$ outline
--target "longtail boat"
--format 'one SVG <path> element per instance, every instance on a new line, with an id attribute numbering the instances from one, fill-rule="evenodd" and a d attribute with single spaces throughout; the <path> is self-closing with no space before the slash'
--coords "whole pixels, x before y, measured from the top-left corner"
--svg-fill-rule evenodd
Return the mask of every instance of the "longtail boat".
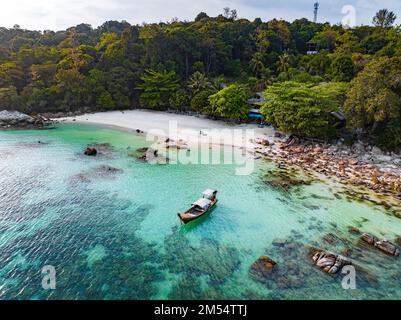
<path id="1" fill-rule="evenodd" d="M 218 191 L 212 189 L 208 189 L 203 193 L 203 197 L 193 203 L 190 209 L 184 213 L 178 213 L 178 216 L 182 222 L 182 223 L 187 224 L 191 222 L 200 218 L 212 210 L 212 209 L 216 204 L 218 200 L 216 196 Z"/>

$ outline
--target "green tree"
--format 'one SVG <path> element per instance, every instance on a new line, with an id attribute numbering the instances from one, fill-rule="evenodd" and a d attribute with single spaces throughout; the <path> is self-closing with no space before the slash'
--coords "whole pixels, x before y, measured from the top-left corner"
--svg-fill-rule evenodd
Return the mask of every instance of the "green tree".
<path id="1" fill-rule="evenodd" d="M 391 27 L 394 23 L 397 17 L 395 13 L 387 9 L 383 9 L 378 11 L 373 19 L 373 24 L 378 27 L 385 28 Z"/>
<path id="2" fill-rule="evenodd" d="M 248 100 L 249 96 L 246 88 L 240 85 L 234 84 L 225 88 L 213 95 L 209 97 L 210 106 L 211 106 L 213 114 L 219 116 L 226 118 L 233 119 L 245 119 L 249 111 L 250 107 L 248 104 Z"/>
<path id="3" fill-rule="evenodd" d="M 351 83 L 351 87 L 344 106 L 345 111 L 349 119 L 348 124 L 354 128 L 361 128 L 369 130 L 374 133 L 379 124 L 385 124 L 393 120 L 399 119 L 401 114 L 401 74 L 400 70 L 401 60 L 399 57 L 390 58 L 386 57 L 382 57 L 374 60 L 369 63 L 365 67 Z"/>
<path id="4" fill-rule="evenodd" d="M 289 23 L 283 20 L 273 19 L 267 23 L 267 32 L 270 50 L 277 52 L 282 52 L 287 49 L 291 41 L 291 33 L 289 29 Z"/>
<path id="5" fill-rule="evenodd" d="M 132 88 L 135 84 L 137 80 L 135 73 L 132 71 L 130 67 L 117 66 L 112 68 L 104 74 L 105 89 L 110 93 L 118 108 L 129 108 L 131 105 L 131 99 L 136 93 Z"/>
<path id="6" fill-rule="evenodd" d="M 192 111 L 205 113 L 211 115 L 213 115 L 210 107 L 209 97 L 217 92 L 211 89 L 207 89 L 197 93 L 191 100 L 191 109 Z"/>
<path id="7" fill-rule="evenodd" d="M 222 75 L 219 76 L 214 78 L 213 78 L 210 83 L 210 87 L 217 92 L 218 91 L 219 91 L 226 87 L 225 82 L 225 77 Z"/>
<path id="8" fill-rule="evenodd" d="M 18 94 L 16 88 L 12 86 L 8 87 L 0 88 L 0 110 L 6 109 L 11 110 L 19 110 L 21 106 L 21 98 Z"/>
<path id="9" fill-rule="evenodd" d="M 161 109 L 169 107 L 169 100 L 179 87 L 177 82 L 175 72 L 171 71 L 163 71 L 147 70 L 140 78 L 144 82 L 137 87 L 142 91 L 140 98 L 141 107 L 156 109 Z"/>
<path id="10" fill-rule="evenodd" d="M 196 71 L 190 78 L 188 81 L 188 87 L 193 93 L 194 94 L 198 93 L 198 92 L 207 88 L 210 87 L 210 83 L 206 75 L 200 72 Z"/>
<path id="11" fill-rule="evenodd" d="M 104 90 L 99 94 L 99 95 L 96 102 L 99 107 L 106 109 L 114 109 L 116 106 L 116 104 L 112 96 L 108 91 Z"/>
<path id="12" fill-rule="evenodd" d="M 401 118 L 397 118 L 399 119 L 392 120 L 387 123 L 383 123 L 379 124 L 376 130 L 374 138 L 375 144 L 384 150 L 395 151 L 401 151 Z"/>
<path id="13" fill-rule="evenodd" d="M 69 70 L 60 69 L 55 76 L 56 80 L 56 91 L 62 98 L 59 106 L 61 110 L 65 110 L 70 111 L 79 109 L 80 107 L 87 106 L 90 99 L 90 95 L 88 89 L 88 85 L 86 77 L 77 70 L 75 69 L 67 69 Z"/>
<path id="14" fill-rule="evenodd" d="M 24 70 L 19 66 L 18 66 L 16 62 L 7 62 L 3 64 L 0 64 L 0 87 L 7 87 L 12 86 L 17 88 L 17 90 L 21 90 L 26 84 L 26 78 L 24 74 Z"/>
<path id="15" fill-rule="evenodd" d="M 277 83 L 268 88 L 264 93 L 266 101 L 261 110 L 263 115 L 271 122 L 281 130 L 285 132 L 293 133 L 309 137 L 320 137 L 324 138 L 334 136 L 335 130 L 331 123 L 330 111 L 338 110 L 342 102 L 341 98 L 346 90 L 344 85 L 338 84 L 329 84 L 317 86 L 312 84 L 293 82 Z"/>
<path id="16" fill-rule="evenodd" d="M 251 61 L 250 62 L 250 66 L 256 77 L 258 77 L 262 74 L 265 69 L 264 60 L 264 55 L 260 52 L 256 52 L 252 57 Z"/>
<path id="17" fill-rule="evenodd" d="M 181 110 L 189 105 L 189 99 L 188 94 L 185 90 L 181 89 L 177 91 L 171 96 L 171 97 L 169 101 L 170 107 L 177 110 Z"/>
<path id="18" fill-rule="evenodd" d="M 331 66 L 331 70 L 332 78 L 334 81 L 341 82 L 348 82 L 352 80 L 354 76 L 355 72 L 355 65 L 350 55 L 342 54 L 341 54 L 336 57 L 335 58 Z"/>
<path id="19" fill-rule="evenodd" d="M 322 77 L 326 77 L 329 73 L 330 68 L 332 62 L 330 58 L 327 50 L 323 50 L 317 54 L 313 55 L 306 55 L 301 57 L 299 63 L 299 67 L 312 75 L 317 75 Z"/>
<path id="20" fill-rule="evenodd" d="M 287 72 L 290 67 L 290 55 L 286 52 L 279 56 L 279 59 L 277 63 L 277 70 L 280 72 Z"/>
<path id="21" fill-rule="evenodd" d="M 326 49 L 332 52 L 335 48 L 336 42 L 340 35 L 338 31 L 334 28 L 328 25 L 326 25 L 322 31 L 317 33 L 314 37 L 313 36 L 312 42 L 317 43 L 321 49 Z"/>

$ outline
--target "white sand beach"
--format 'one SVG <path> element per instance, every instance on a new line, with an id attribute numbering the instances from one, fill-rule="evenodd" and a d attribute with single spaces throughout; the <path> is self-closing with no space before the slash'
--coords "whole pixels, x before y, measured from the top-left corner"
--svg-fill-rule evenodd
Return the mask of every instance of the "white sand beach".
<path id="1" fill-rule="evenodd" d="M 85 114 L 80 116 L 58 119 L 59 121 L 98 124 L 117 127 L 134 132 L 138 130 L 156 137 L 167 137 L 176 141 L 182 140 L 189 144 L 213 144 L 230 145 L 238 147 L 249 147 L 253 146 L 252 141 L 256 139 L 267 138 L 274 141 L 274 129 L 270 127 L 260 128 L 254 124 L 242 124 L 240 125 L 228 123 L 221 121 L 216 121 L 200 117 L 148 110 L 129 110 L 127 111 L 122 111 L 102 112 L 90 114 Z"/>

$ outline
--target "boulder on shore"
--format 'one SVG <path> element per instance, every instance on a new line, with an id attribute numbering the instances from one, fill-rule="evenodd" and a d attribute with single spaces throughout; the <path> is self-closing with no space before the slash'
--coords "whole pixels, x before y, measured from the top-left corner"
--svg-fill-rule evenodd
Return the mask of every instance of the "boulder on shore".
<path id="1" fill-rule="evenodd" d="M 368 233 L 364 233 L 361 237 L 361 241 L 362 240 L 368 244 L 375 247 L 381 251 L 385 253 L 393 256 L 397 256 L 399 255 L 399 251 L 397 247 L 393 244 L 390 242 L 386 240 L 380 240 L 374 236 Z"/>
<path id="2" fill-rule="evenodd" d="M 40 116 L 32 117 L 23 113 L 16 111 L 12 111 L 4 110 L 0 112 L 0 129 L 2 128 L 6 129 L 11 128 L 33 128 L 42 127 L 48 125 L 52 123 L 52 121 Z"/>

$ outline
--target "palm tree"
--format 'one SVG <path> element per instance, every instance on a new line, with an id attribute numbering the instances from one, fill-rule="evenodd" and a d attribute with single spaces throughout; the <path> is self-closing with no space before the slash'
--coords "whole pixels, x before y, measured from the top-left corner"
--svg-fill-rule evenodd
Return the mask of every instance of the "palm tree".
<path id="1" fill-rule="evenodd" d="M 290 55 L 286 52 L 279 56 L 279 59 L 277 63 L 277 70 L 280 72 L 286 72 L 289 70 L 290 66 Z"/>
<path id="2" fill-rule="evenodd" d="M 378 11 L 373 19 L 373 23 L 375 26 L 384 28 L 391 27 L 395 21 L 397 17 L 395 13 L 386 9 L 383 9 Z"/>
<path id="3" fill-rule="evenodd" d="M 211 89 L 216 90 L 214 91 L 219 91 L 225 88 L 226 87 L 225 80 L 225 79 L 223 75 L 221 75 L 217 77 L 212 79 L 212 80 L 209 84 Z"/>
<path id="4" fill-rule="evenodd" d="M 257 77 L 262 73 L 265 68 L 265 66 L 263 62 L 263 54 L 260 52 L 256 52 L 252 57 L 251 62 L 250 60 L 250 65 L 256 76 Z"/>
<path id="5" fill-rule="evenodd" d="M 209 87 L 210 85 L 210 83 L 206 75 L 198 71 L 196 71 L 190 78 L 188 81 L 188 86 L 194 94 Z"/>

